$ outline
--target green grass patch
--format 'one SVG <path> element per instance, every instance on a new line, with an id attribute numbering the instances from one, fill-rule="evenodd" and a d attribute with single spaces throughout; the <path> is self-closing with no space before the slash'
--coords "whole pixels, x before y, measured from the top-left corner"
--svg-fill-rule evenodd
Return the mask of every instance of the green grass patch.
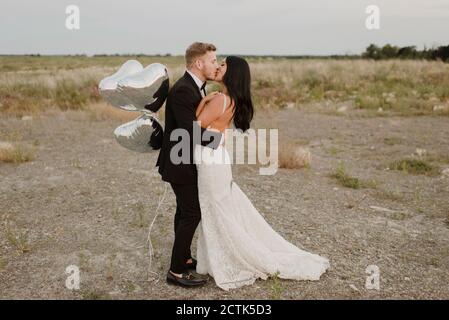
<path id="1" fill-rule="evenodd" d="M 282 298 L 283 288 L 279 278 L 279 271 L 275 273 L 270 275 L 268 279 L 269 281 L 270 294 L 270 298 L 273 300 L 279 300 Z"/>
<path id="2" fill-rule="evenodd" d="M 18 252 L 22 254 L 27 253 L 31 251 L 31 246 L 29 242 L 28 236 L 28 232 L 26 231 L 19 230 L 16 228 L 11 228 L 11 226 L 7 225 L 6 232 L 6 238 L 10 245 L 15 248 Z"/>
<path id="3" fill-rule="evenodd" d="M 376 188 L 378 183 L 374 180 L 362 180 L 358 178 L 354 177 L 351 176 L 346 173 L 344 166 L 340 163 L 336 170 L 331 174 L 331 177 L 337 180 L 341 185 L 345 187 L 354 189 L 367 188 Z"/>
<path id="4" fill-rule="evenodd" d="M 437 170 L 435 167 L 423 160 L 415 159 L 403 159 L 394 161 L 389 164 L 389 168 L 392 170 L 396 170 L 405 172 L 409 174 L 434 174 Z"/>

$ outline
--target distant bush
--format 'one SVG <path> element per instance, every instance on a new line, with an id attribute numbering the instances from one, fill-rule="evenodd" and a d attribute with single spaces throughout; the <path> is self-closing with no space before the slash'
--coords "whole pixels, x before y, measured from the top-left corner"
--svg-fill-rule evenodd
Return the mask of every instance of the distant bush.
<path id="1" fill-rule="evenodd" d="M 382 47 L 377 46 L 374 44 L 370 44 L 362 55 L 362 57 L 367 58 L 378 60 L 383 59 L 420 59 L 437 60 L 441 60 L 445 62 L 449 62 L 449 45 L 445 46 L 441 46 L 435 49 L 431 49 L 417 50 L 416 46 L 412 46 L 400 47 L 387 44 Z"/>

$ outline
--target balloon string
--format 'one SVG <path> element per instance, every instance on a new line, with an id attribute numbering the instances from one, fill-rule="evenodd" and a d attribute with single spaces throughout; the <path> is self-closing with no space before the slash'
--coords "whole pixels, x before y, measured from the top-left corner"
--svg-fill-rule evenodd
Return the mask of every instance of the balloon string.
<path id="1" fill-rule="evenodd" d="M 155 277 L 156 283 L 159 279 L 159 275 L 158 273 L 151 270 L 152 266 L 153 254 L 154 251 L 153 246 L 151 240 L 151 234 L 152 228 L 157 217 L 160 214 L 159 209 L 162 204 L 165 197 L 167 188 L 167 184 L 165 182 L 164 187 L 164 191 L 159 201 L 158 205 L 156 209 L 156 214 L 152 221 L 152 222 L 149 227 L 147 239 L 147 243 L 149 244 L 149 253 L 150 259 L 148 271 L 149 274 L 153 274 Z"/>

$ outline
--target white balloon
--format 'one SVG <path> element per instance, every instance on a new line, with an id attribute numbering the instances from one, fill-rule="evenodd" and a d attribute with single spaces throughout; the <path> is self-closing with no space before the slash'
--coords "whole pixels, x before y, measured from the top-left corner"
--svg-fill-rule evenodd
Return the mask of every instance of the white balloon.
<path id="1" fill-rule="evenodd" d="M 127 60 L 119 69 L 119 70 L 112 75 L 107 77 L 100 81 L 99 86 L 100 90 L 113 90 L 117 88 L 118 81 L 124 78 L 137 73 L 143 70 L 143 66 L 139 61 L 135 60 Z"/>
<path id="2" fill-rule="evenodd" d="M 116 128 L 114 132 L 114 136 L 119 144 L 128 149 L 139 152 L 150 152 L 161 148 L 164 134 L 162 125 L 158 120 L 155 113 L 161 108 L 167 97 L 169 89 L 169 81 L 167 68 L 162 64 L 158 63 L 154 63 L 144 68 L 141 63 L 135 60 L 127 60 L 119 69 L 116 73 L 101 80 L 99 84 L 99 91 L 103 98 L 109 102 L 113 106 L 126 110 L 144 112 L 141 116 Z"/>
<path id="3" fill-rule="evenodd" d="M 135 111 L 136 109 L 132 101 L 127 98 L 127 97 L 117 90 L 117 85 L 120 80 L 129 76 L 137 73 L 143 70 L 143 66 L 139 61 L 135 60 L 127 60 L 119 69 L 119 70 L 112 75 L 105 78 L 100 81 L 99 86 L 99 91 L 103 98 L 108 101 L 111 105 L 127 110 L 131 111 Z"/>
<path id="4" fill-rule="evenodd" d="M 127 97 L 128 100 L 132 101 L 137 110 L 142 111 L 148 111 L 157 112 L 164 102 L 168 94 L 169 85 L 167 68 L 162 64 L 158 63 L 154 63 L 149 65 L 139 72 L 121 79 L 117 85 L 117 90 Z"/>
<path id="5" fill-rule="evenodd" d="M 154 115 L 144 114 L 137 118 L 116 128 L 114 134 L 117 141 L 120 145 L 130 150 L 138 152 L 145 153 L 160 149 L 162 143 L 163 133 L 162 125 Z"/>

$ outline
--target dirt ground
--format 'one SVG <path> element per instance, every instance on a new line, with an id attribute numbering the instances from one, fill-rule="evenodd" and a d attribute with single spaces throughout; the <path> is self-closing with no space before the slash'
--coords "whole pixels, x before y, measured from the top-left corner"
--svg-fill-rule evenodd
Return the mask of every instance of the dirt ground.
<path id="1" fill-rule="evenodd" d="M 280 140 L 296 141 L 308 147 L 312 154 L 311 167 L 302 169 L 280 169 L 275 176 L 260 176 L 256 165 L 233 165 L 234 179 L 277 232 L 295 245 L 330 259 L 331 269 L 317 282 L 272 279 L 227 292 L 218 288 L 212 280 L 203 288 L 187 289 L 167 285 L 165 281 L 173 240 L 174 194 L 169 186 L 153 230 L 152 240 L 155 251 L 152 270 L 158 273 L 159 281 L 149 280 L 148 269 L 149 259 L 146 240 L 149 225 L 156 213 L 156 207 L 165 187 L 154 167 L 157 153 L 145 154 L 134 153 L 118 145 L 113 138 L 113 130 L 122 122 L 115 120 L 94 121 L 83 111 L 69 111 L 27 120 L 0 118 L 0 126 L 4 132 L 21 132 L 24 141 L 36 146 L 37 154 L 35 160 L 20 164 L 0 163 L 0 298 L 27 299 L 315 299 L 449 299 L 449 178 L 441 172 L 449 166 L 449 118 L 428 116 L 412 117 L 363 117 L 327 114 L 293 109 L 269 114 L 258 112 L 255 122 L 256 127 L 280 128 Z M 406 158 L 415 153 L 418 147 L 427 151 L 427 161 L 438 169 L 433 175 L 417 175 L 387 169 L 389 162 Z M 349 175 L 365 180 L 375 179 L 375 186 L 357 189 L 346 188 L 329 175 L 342 163 Z M 77 265 L 80 269 L 80 290 L 68 290 L 65 285 L 68 265 Z M 365 289 L 368 265 L 378 265 L 380 277 L 380 290 Z M 196 235 L 191 249 L 195 257 Z"/>

